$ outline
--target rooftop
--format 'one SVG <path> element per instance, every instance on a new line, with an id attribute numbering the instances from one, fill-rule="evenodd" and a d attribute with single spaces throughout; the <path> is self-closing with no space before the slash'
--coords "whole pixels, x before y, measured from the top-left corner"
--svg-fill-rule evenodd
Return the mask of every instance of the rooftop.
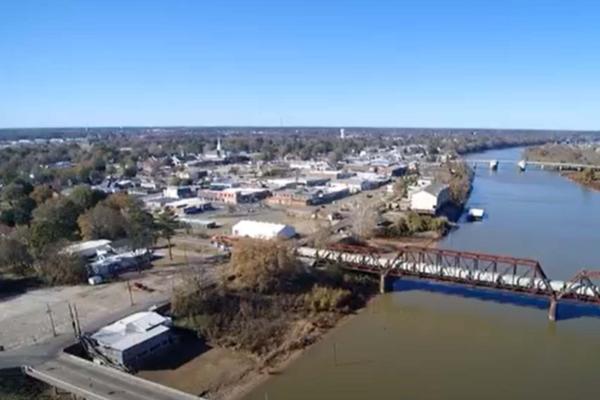
<path id="1" fill-rule="evenodd" d="M 116 350 L 123 351 L 136 345 L 144 342 L 169 330 L 171 320 L 155 312 L 148 311 L 136 313 L 115 322 L 102 328 L 92 335 L 92 338 L 99 342 L 103 346 L 112 348 Z"/>

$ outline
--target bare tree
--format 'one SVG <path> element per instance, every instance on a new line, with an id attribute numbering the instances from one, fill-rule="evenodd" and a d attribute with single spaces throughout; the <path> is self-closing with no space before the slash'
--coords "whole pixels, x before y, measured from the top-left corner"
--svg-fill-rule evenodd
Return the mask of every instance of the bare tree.
<path id="1" fill-rule="evenodd" d="M 352 232 L 358 237 L 362 239 L 367 239 L 371 237 L 374 233 L 377 223 L 378 213 L 374 207 L 363 204 L 362 206 L 358 207 L 354 215 L 353 220 Z"/>

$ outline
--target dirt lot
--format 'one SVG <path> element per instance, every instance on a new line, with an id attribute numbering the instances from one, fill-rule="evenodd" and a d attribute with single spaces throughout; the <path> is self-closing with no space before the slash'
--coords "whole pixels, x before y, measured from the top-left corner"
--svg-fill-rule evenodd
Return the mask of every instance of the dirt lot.
<path id="1" fill-rule="evenodd" d="M 121 276 L 121 280 L 96 286 L 83 285 L 40 288 L 10 297 L 6 297 L 0 300 L 0 344 L 7 350 L 43 341 L 53 336 L 52 322 L 58 334 L 70 333 L 72 329 L 68 304 L 75 304 L 83 329 L 91 322 L 98 320 L 118 310 L 130 308 L 132 298 L 135 305 L 158 303 L 170 298 L 173 288 L 181 279 L 185 279 L 185 272 L 193 269 L 203 271 L 210 275 L 214 266 L 206 255 L 193 252 L 183 255 L 180 249 L 175 249 L 173 262 L 164 257 L 155 262 L 152 268 L 139 273 L 135 272 Z M 134 283 L 141 283 L 146 289 L 139 289 Z M 131 281 L 131 297 L 128 289 L 127 280 Z"/>
<path id="2" fill-rule="evenodd" d="M 214 348 L 198 349 L 186 343 L 186 356 L 193 355 L 182 363 L 175 362 L 175 365 L 163 365 L 156 366 L 151 370 L 144 370 L 137 373 L 140 377 L 181 390 L 196 395 L 217 394 L 217 398 L 226 398 L 219 395 L 222 391 L 237 385 L 239 381 L 256 369 L 256 364 L 253 359 L 239 352 L 222 348 Z M 199 350 L 202 354 L 197 354 Z"/>

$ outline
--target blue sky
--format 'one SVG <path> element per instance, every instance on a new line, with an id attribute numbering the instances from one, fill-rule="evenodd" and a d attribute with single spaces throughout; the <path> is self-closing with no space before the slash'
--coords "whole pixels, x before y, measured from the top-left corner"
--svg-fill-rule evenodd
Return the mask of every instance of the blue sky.
<path id="1" fill-rule="evenodd" d="M 278 1 L 226 0 L 118 1 L 0 0 L 0 127 L 160 125 L 238 125 L 423 126 L 576 129 L 600 129 L 600 1 L 556 1 L 426 1 L 338 1 L 282 0 Z"/>

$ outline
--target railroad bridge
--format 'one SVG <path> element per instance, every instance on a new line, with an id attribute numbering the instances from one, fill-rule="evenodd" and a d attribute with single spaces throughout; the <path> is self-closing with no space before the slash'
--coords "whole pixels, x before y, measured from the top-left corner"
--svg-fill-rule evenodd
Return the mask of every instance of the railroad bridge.
<path id="1" fill-rule="evenodd" d="M 556 320 L 557 302 L 562 299 L 568 299 L 580 302 L 600 304 L 600 287 L 594 282 L 600 279 L 600 271 L 581 271 L 567 281 L 555 280 L 550 279 L 536 260 L 481 253 L 459 251 L 427 247 L 409 246 L 400 248 L 394 253 L 380 253 L 376 249 L 369 247 L 342 245 L 336 245 L 327 249 L 318 249 L 307 247 L 300 247 L 295 250 L 299 256 L 319 261 L 334 262 L 346 269 L 379 275 L 380 279 L 380 291 L 385 293 L 388 276 L 400 277 L 409 276 L 515 292 L 547 297 L 550 301 L 548 316 L 551 321 Z"/>
<path id="2" fill-rule="evenodd" d="M 581 171 L 585 169 L 600 170 L 600 165 L 578 163 L 566 162 L 537 161 L 523 160 L 516 161 L 514 160 L 480 159 L 466 159 L 465 161 L 472 166 L 476 166 L 482 164 L 492 167 L 492 164 L 496 168 L 501 164 L 516 165 L 523 170 L 530 168 L 551 169 L 562 171 Z"/>

